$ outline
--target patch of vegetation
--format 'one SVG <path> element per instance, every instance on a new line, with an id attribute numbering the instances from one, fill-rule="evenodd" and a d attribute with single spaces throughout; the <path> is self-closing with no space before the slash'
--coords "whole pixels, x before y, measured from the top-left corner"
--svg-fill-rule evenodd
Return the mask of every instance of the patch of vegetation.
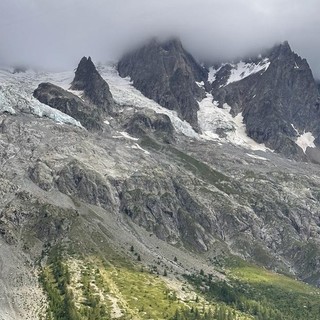
<path id="1" fill-rule="evenodd" d="M 50 250 L 47 266 L 42 269 L 41 280 L 48 298 L 48 311 L 46 320 L 74 320 L 109 319 L 116 314 L 117 318 L 122 320 L 135 318 L 140 319 L 196 320 L 217 319 L 223 320 L 244 319 L 272 320 L 307 319 L 319 319 L 320 310 L 318 304 L 320 291 L 312 287 L 285 276 L 267 271 L 238 259 L 229 257 L 218 263 L 228 267 L 226 271 L 227 281 L 218 281 L 211 275 L 207 275 L 203 270 L 198 274 L 185 276 L 197 291 L 192 292 L 188 289 L 174 289 L 167 287 L 167 280 L 170 284 L 170 275 L 165 268 L 156 273 L 143 268 L 138 264 L 126 264 L 108 249 L 109 254 L 103 260 L 100 255 L 83 256 L 78 254 L 71 257 L 61 247 L 57 246 Z M 133 256 L 137 252 L 131 244 L 127 249 Z"/>
<path id="2" fill-rule="evenodd" d="M 141 139 L 140 143 L 143 148 L 147 148 L 156 151 L 160 151 L 165 150 L 166 146 L 167 145 L 163 145 L 157 142 L 153 139 L 147 136 L 145 136 Z"/>
<path id="3" fill-rule="evenodd" d="M 47 295 L 49 303 L 46 318 L 46 320 L 95 320 L 99 319 L 104 320 L 110 319 L 105 304 L 100 302 L 100 297 L 92 287 L 92 284 L 88 277 L 85 273 L 81 279 L 83 295 L 83 300 L 81 306 L 76 306 L 73 289 L 71 285 L 71 275 L 68 266 L 63 257 L 63 251 L 60 246 L 56 246 L 51 251 L 48 260 L 47 266 L 43 268 L 40 277 L 40 281 Z M 96 274 L 96 279 L 99 280 L 99 278 Z"/>
<path id="4" fill-rule="evenodd" d="M 104 274 L 107 278 L 111 277 L 114 284 L 121 294 L 122 298 L 126 301 L 126 314 L 128 318 L 139 315 L 139 318 L 144 319 L 170 319 L 175 313 L 175 311 L 181 307 L 181 301 L 178 300 L 175 292 L 169 290 L 161 279 L 155 275 L 140 271 L 121 268 L 117 268 L 116 270 L 109 270 L 109 274 Z"/>
<path id="5" fill-rule="evenodd" d="M 69 257 L 60 247 L 56 247 L 51 250 L 47 266 L 42 269 L 41 281 L 47 294 L 49 305 L 46 320 L 105 320 L 115 316 L 120 320 L 133 319 L 165 319 L 172 320 L 197 319 L 201 320 L 210 319 L 230 320 L 237 319 L 251 319 L 223 303 L 209 303 L 193 293 L 189 296 L 182 298 L 177 291 L 168 287 L 162 277 L 138 267 L 124 267 L 122 263 L 118 265 L 115 260 L 113 264 L 108 261 L 94 256 L 88 257 Z M 165 273 L 167 281 L 171 281 Z M 129 250 L 135 251 L 133 246 Z"/>
<path id="6" fill-rule="evenodd" d="M 46 320 L 79 320 L 81 319 L 77 311 L 73 301 L 72 292 L 67 288 L 70 284 L 70 274 L 68 268 L 62 261 L 62 257 L 61 248 L 57 246 L 58 247 L 53 248 L 49 257 L 47 266 L 43 268 L 40 277 L 40 281 L 44 289 L 47 294 L 49 303 Z"/>
<path id="7" fill-rule="evenodd" d="M 209 319 L 231 320 L 236 319 L 250 319 L 249 317 L 241 316 L 240 313 L 229 307 L 224 304 L 216 304 L 207 305 L 204 300 L 200 301 L 198 296 L 189 300 L 181 300 L 174 290 L 170 290 L 158 276 L 144 272 L 138 272 L 137 270 L 119 269 L 112 271 L 111 276 L 122 296 L 125 299 L 127 306 L 125 319 L 137 316 L 142 319 L 169 319 L 173 320 L 196 319 L 202 320 Z"/>
<path id="8" fill-rule="evenodd" d="M 227 305 L 247 314 L 252 315 L 254 319 L 265 320 L 294 320 L 304 319 L 313 320 L 320 319 L 320 313 L 319 300 L 320 290 L 283 275 L 271 272 L 258 267 L 244 263 L 233 266 L 228 273 L 228 281 L 218 281 L 213 279 L 211 275 L 197 274 L 186 276 L 189 281 L 211 301 L 222 302 L 226 303 Z"/>
<path id="9" fill-rule="evenodd" d="M 233 320 L 240 319 L 238 314 L 233 310 L 225 305 L 221 305 L 221 306 L 218 305 L 210 309 L 206 310 L 199 311 L 199 309 L 190 308 L 186 308 L 181 310 L 177 310 L 174 316 L 171 320 L 214 320 L 212 319 L 219 320 Z"/>

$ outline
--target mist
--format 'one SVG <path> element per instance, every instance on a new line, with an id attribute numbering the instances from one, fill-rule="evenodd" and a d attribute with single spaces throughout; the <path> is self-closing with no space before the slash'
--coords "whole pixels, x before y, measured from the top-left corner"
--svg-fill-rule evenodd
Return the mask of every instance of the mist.
<path id="1" fill-rule="evenodd" d="M 293 50 L 308 60 L 316 78 L 320 78 L 320 26 L 318 16 L 320 9 L 320 2 L 316 0 L 196 0 L 90 0 L 0 0 L 0 64 L 5 65 L 27 65 L 60 70 L 74 68 L 82 56 L 89 55 L 96 61 L 104 62 L 110 60 L 116 60 L 128 50 L 154 36 L 162 38 L 175 36 L 180 38 L 185 47 L 199 60 L 227 60 L 250 54 L 255 54 L 280 42 L 288 40 Z"/>

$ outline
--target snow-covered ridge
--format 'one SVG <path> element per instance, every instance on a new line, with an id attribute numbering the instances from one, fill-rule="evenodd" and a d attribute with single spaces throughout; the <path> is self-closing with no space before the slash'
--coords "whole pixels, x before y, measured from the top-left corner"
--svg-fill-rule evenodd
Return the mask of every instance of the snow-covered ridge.
<path id="1" fill-rule="evenodd" d="M 4 70 L 0 70 L 0 113 L 6 112 L 14 114 L 18 111 L 28 112 L 39 117 L 47 117 L 59 123 L 64 123 L 82 127 L 80 122 L 66 114 L 58 110 L 41 103 L 33 97 L 33 92 L 41 82 L 50 82 L 64 88 L 68 88 L 74 74 L 70 72 L 56 73 L 44 73 L 46 72 L 39 73 L 32 71 L 28 71 L 24 73 L 19 73 L 13 74 L 10 72 Z"/>
<path id="2" fill-rule="evenodd" d="M 231 83 L 239 81 L 253 74 L 257 73 L 261 71 L 265 72 L 268 68 L 270 64 L 269 58 L 265 58 L 257 64 L 253 63 L 246 63 L 242 61 L 241 61 L 235 65 L 232 65 L 233 67 L 231 71 L 231 74 L 226 84 L 227 85 Z"/>
<path id="3" fill-rule="evenodd" d="M 253 63 L 255 62 L 248 63 L 241 61 L 236 64 L 225 63 L 221 65 L 217 70 L 212 67 L 209 68 L 208 81 L 211 83 L 215 81 L 216 79 L 216 74 L 221 68 L 222 67 L 228 64 L 232 67 L 230 76 L 229 77 L 225 85 L 223 86 L 225 86 L 231 83 L 239 81 L 253 74 L 260 72 L 265 72 L 268 68 L 270 64 L 269 58 L 265 58 L 258 63 Z"/>

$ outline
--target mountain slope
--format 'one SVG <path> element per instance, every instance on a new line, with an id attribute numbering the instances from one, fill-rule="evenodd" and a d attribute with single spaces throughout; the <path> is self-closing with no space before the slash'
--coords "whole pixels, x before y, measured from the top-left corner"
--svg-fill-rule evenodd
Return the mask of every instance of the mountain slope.
<path id="1" fill-rule="evenodd" d="M 41 281 L 47 297 L 47 304 L 39 299 L 34 301 L 35 308 L 28 311 L 19 305 L 19 296 L 7 290 L 11 285 L 10 268 L 2 270 L 2 292 L 7 298 L 3 303 L 3 319 L 25 319 L 37 313 L 44 314 L 46 305 L 55 319 L 69 317 L 91 319 L 99 311 L 102 319 L 113 313 L 125 319 L 131 316 L 140 319 L 157 317 L 164 308 L 168 318 L 190 318 L 190 310 L 201 319 L 208 312 L 222 309 L 223 316 L 244 319 L 260 318 L 265 319 L 317 319 L 318 289 L 275 273 L 263 271 L 263 267 L 318 286 L 320 277 L 320 263 L 319 168 L 316 164 L 292 161 L 266 149 L 256 151 L 249 145 L 230 143 L 230 134 L 226 138 L 197 134 L 187 122 L 181 120 L 176 112 L 169 110 L 146 98 L 109 66 L 100 66 L 95 69 L 108 83 L 114 102 L 112 114 L 103 111 L 99 120 L 100 131 L 87 130 L 78 123 L 84 121 L 74 113 L 63 124 L 58 117 L 36 117 L 32 111 L 35 105 L 50 110 L 50 114 L 61 114 L 60 105 L 45 106 L 33 98 L 32 93 L 41 83 L 48 83 L 62 95 L 61 105 L 68 106 L 68 97 L 77 101 L 88 111 L 99 106 L 80 98 L 82 91 L 68 90 L 73 78 L 73 73 L 56 74 L 28 72 L 24 74 L 1 73 L 4 107 L 0 114 L 1 193 L 0 220 L 1 251 L 5 254 L 11 249 L 13 255 L 8 262 L 13 270 L 17 260 L 27 268 L 16 288 L 22 288 L 31 276 L 30 287 L 39 289 L 36 284 L 37 274 L 32 274 L 32 269 L 41 271 Z M 187 280 L 192 286 L 185 289 L 194 298 L 170 299 L 184 290 L 172 289 L 173 283 L 183 284 Z M 145 281 L 154 285 L 151 302 L 147 303 L 148 290 L 144 285 Z M 260 65 L 252 76 L 266 73 L 265 63 Z M 306 308 L 290 308 L 292 300 L 298 305 L 309 302 Z M 234 120 L 223 115 L 227 108 L 219 113 L 225 124 Z M 138 283 L 146 292 L 137 291 L 132 283 Z M 132 297 L 138 295 L 139 305 Z M 161 280 L 154 277 L 167 274 Z M 163 290 L 169 290 L 167 295 L 163 297 Z M 220 109 L 216 103 L 211 107 Z"/>

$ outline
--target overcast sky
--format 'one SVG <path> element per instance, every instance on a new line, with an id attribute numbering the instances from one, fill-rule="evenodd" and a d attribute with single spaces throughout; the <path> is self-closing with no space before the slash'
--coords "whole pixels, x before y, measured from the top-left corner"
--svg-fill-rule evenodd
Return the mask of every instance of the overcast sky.
<path id="1" fill-rule="evenodd" d="M 277 42 L 288 40 L 293 50 L 308 60 L 316 77 L 320 79 L 320 0 L 314 0 L 114 0 L 0 0 L 0 63 L 14 64 L 21 63 L 61 69 L 75 67 L 82 55 L 91 55 L 94 61 L 104 61 L 115 58 L 132 46 L 152 36 L 179 36 L 185 47 L 199 59 L 215 59 L 223 57 L 227 59 L 258 51 L 271 46 Z"/>

